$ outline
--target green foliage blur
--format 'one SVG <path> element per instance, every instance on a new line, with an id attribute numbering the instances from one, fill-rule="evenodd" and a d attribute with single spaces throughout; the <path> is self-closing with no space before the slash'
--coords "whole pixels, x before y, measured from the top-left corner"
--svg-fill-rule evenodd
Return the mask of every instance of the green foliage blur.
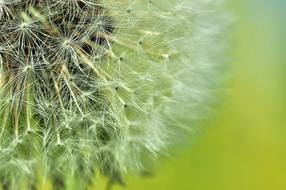
<path id="1" fill-rule="evenodd" d="M 233 60 L 231 64 L 231 72 L 224 97 L 214 117 L 205 122 L 200 133 L 191 145 L 182 149 L 173 157 L 161 160 L 154 177 L 144 178 L 127 176 L 127 187 L 123 188 L 116 185 L 115 190 L 218 190 L 286 190 L 286 76 L 286 2 L 282 0 L 228 0 L 225 8 L 236 15 L 237 20 L 231 31 Z M 99 183 L 95 189 L 100 189 L 104 185 Z"/>

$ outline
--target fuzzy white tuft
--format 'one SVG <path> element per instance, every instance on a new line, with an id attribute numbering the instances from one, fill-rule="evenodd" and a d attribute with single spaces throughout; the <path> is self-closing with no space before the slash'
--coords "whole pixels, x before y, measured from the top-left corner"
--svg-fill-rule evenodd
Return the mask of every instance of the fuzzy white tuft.
<path id="1" fill-rule="evenodd" d="M 159 0 L 155 1 L 131 0 L 107 0 L 103 1 L 93 0 L 0 0 L 0 179 L 4 187 L 8 186 L 12 189 L 17 189 L 24 184 L 33 187 L 38 183 L 38 171 L 44 171 L 44 176 L 52 179 L 55 188 L 71 189 L 86 186 L 97 170 L 110 177 L 111 182 L 123 183 L 122 174 L 129 172 L 140 172 L 146 170 L 148 160 L 156 158 L 183 131 L 192 129 L 197 119 L 204 117 L 222 78 L 221 73 L 225 61 L 224 16 L 216 11 L 217 2 L 208 0 Z"/>

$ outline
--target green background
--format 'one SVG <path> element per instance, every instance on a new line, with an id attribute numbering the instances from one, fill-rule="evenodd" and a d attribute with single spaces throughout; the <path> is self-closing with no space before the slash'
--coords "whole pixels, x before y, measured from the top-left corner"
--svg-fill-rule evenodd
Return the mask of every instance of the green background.
<path id="1" fill-rule="evenodd" d="M 231 0 L 226 2 L 226 9 L 238 18 L 231 31 L 232 39 L 232 52 L 233 60 L 231 64 L 230 78 L 226 86 L 222 103 L 218 107 L 215 116 L 205 122 L 202 130 L 191 145 L 180 149 L 177 154 L 167 159 L 160 160 L 155 176 L 148 178 L 143 178 L 132 176 L 127 177 L 127 188 L 122 188 L 116 185 L 115 190 L 221 190 L 286 190 L 286 83 L 286 0 Z M 94 189 L 103 189 L 104 183 L 99 180 Z"/>

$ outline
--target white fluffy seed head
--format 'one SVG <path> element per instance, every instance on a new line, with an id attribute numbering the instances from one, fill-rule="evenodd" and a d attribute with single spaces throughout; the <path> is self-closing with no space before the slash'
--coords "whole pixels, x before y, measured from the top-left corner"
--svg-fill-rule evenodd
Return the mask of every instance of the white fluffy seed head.
<path id="1" fill-rule="evenodd" d="M 34 186 L 37 182 L 37 171 L 44 171 L 45 176 L 53 181 L 55 188 L 74 189 L 85 186 L 97 170 L 110 177 L 111 182 L 123 183 L 122 175 L 130 171 L 141 172 L 146 170 L 148 161 L 155 158 L 177 137 L 181 137 L 181 131 L 190 130 L 198 119 L 205 116 L 210 102 L 221 80 L 220 73 L 224 61 L 224 16 L 215 11 L 216 1 L 180 0 L 175 2 L 170 0 L 149 1 L 137 0 L 104 0 L 67 0 L 63 1 L 53 0 L 0 0 L 0 179 L 3 184 L 8 184 L 13 189 L 17 189 L 24 183 Z"/>

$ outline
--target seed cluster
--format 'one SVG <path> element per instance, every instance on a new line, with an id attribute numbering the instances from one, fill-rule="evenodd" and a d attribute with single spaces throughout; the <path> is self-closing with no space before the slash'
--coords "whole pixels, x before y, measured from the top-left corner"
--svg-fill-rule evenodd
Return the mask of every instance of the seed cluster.
<path id="1" fill-rule="evenodd" d="M 55 0 L 0 0 L 0 184 L 4 190 L 33 189 L 41 189 L 51 182 L 53 189 L 70 190 L 86 189 L 96 174 L 100 173 L 109 177 L 108 189 L 114 183 L 124 184 L 123 175 L 130 172 L 145 174 L 151 171 L 153 160 L 173 142 L 181 139 L 186 130 L 193 131 L 198 119 L 205 116 L 214 94 L 221 81 L 219 75 L 224 60 L 223 32 L 222 16 L 215 11 L 209 11 L 217 5 L 216 1 L 188 0 Z"/>

